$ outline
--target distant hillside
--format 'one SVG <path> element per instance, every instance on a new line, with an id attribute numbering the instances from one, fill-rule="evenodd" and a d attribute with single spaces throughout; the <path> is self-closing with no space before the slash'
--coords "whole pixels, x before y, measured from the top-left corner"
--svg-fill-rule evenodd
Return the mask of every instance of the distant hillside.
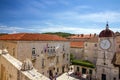
<path id="1" fill-rule="evenodd" d="M 0 36 L 8 34 L 9 33 L 0 33 Z"/>
<path id="2" fill-rule="evenodd" d="M 62 37 L 66 37 L 65 38 L 72 35 L 73 34 L 62 32 L 47 32 L 42 34 L 48 34 L 57 35 Z"/>

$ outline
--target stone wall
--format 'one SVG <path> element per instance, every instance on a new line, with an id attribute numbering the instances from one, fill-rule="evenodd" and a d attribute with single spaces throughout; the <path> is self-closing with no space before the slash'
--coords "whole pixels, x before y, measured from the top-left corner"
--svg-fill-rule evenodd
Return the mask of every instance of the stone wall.
<path id="1" fill-rule="evenodd" d="M 33 64 L 36 69 L 38 69 L 39 72 L 49 77 L 49 70 L 52 69 L 54 75 L 57 71 L 59 75 L 60 74 L 63 73 L 62 68 L 63 67 L 65 67 L 64 72 L 68 70 L 68 68 L 70 60 L 70 46 L 69 42 L 65 41 L 1 41 L 2 43 L 2 45 L 0 45 L 1 46 L 5 46 L 3 47 L 7 49 L 8 47 L 8 51 L 12 53 L 11 55 L 13 55 L 19 60 L 23 62 L 26 58 L 28 58 L 33 61 Z M 35 49 L 35 56 L 32 55 L 32 50 Z M 43 50 L 48 47 L 49 47 L 49 51 L 48 53 L 48 48 L 46 52 Z M 44 58 L 44 66 L 42 66 L 42 61 Z M 53 50 L 54 48 L 55 52 L 51 52 L 51 50 Z M 57 56 L 59 61 L 58 63 L 57 61 Z M 13 48 L 14 50 L 14 55 L 13 52 Z"/>
<path id="2" fill-rule="evenodd" d="M 85 46 L 84 49 L 84 57 L 85 59 L 90 61 L 95 64 L 96 64 L 96 62 L 98 51 L 97 53 L 99 44 L 96 42 L 85 42 L 84 45 Z"/>
<path id="3" fill-rule="evenodd" d="M 74 55 L 75 59 L 83 59 L 84 55 L 83 57 L 84 53 L 84 48 L 70 48 L 70 53 Z"/>
<path id="4" fill-rule="evenodd" d="M 16 55 L 17 51 L 17 41 L 0 41 L 0 49 L 5 49 L 6 48 L 10 54 L 11 55 L 15 57 L 16 59 L 17 57 L 17 53 Z"/>
<path id="5" fill-rule="evenodd" d="M 32 70 L 22 71 L 21 70 L 22 63 L 7 53 L 8 54 L 2 54 L 1 52 L 0 57 L 0 80 L 50 80 L 48 78 L 41 74 L 37 72 L 37 70 L 33 68 Z"/>

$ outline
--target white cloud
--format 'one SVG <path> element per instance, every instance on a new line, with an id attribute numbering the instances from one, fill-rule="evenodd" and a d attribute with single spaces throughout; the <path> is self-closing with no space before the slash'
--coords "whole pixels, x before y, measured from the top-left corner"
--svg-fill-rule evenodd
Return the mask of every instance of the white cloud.
<path id="1" fill-rule="evenodd" d="M 0 30 L 2 30 L 0 32 L 4 31 L 6 33 L 15 33 L 22 32 L 35 33 L 33 32 L 37 33 L 52 32 L 65 32 L 77 34 L 88 34 L 93 33 L 91 34 L 95 33 L 99 34 L 103 29 L 104 28 L 98 28 L 98 26 L 97 25 L 93 26 L 83 26 L 85 27 L 81 26 L 77 27 L 73 26 L 69 26 L 59 25 L 55 25 L 51 23 L 46 23 L 50 26 L 46 27 L 47 26 L 42 27 L 39 26 L 33 27 L 26 28 L 28 27 L 21 28 L 19 27 L 14 27 L 0 26 Z M 120 28 L 109 28 L 115 32 L 118 31 L 120 31 Z"/>
<path id="2" fill-rule="evenodd" d="M 9 33 L 16 33 L 20 31 L 25 30 L 25 28 L 17 27 L 12 27 L 0 25 L 0 32 Z"/>
<path id="3" fill-rule="evenodd" d="M 107 22 L 105 21 L 114 22 L 120 22 L 120 12 L 108 11 L 103 12 L 99 12 L 91 13 L 83 14 L 76 12 L 72 11 L 68 12 L 70 11 L 66 12 L 64 12 L 59 14 L 59 13 L 54 16 L 60 19 L 67 20 L 73 20 L 74 22 L 74 20 L 78 21 L 87 22 Z"/>
<path id="4" fill-rule="evenodd" d="M 76 6 L 73 8 L 73 12 L 75 10 L 79 11 L 85 9 L 83 10 L 88 9 L 92 9 L 92 7 L 87 5 L 78 5 L 80 6 Z"/>
<path id="5" fill-rule="evenodd" d="M 89 28 L 75 27 L 69 27 L 65 26 L 67 27 L 54 27 L 44 28 L 40 29 L 40 32 L 67 32 L 77 34 L 83 34 L 81 33 L 86 34 L 95 33 L 99 34 L 103 29 L 104 28 Z M 120 29 L 116 28 L 109 28 L 115 32 L 118 31 L 120 31 Z"/>
<path id="6" fill-rule="evenodd" d="M 98 29 L 93 29 L 89 28 L 85 29 L 87 28 L 83 28 L 71 27 L 51 27 L 47 28 L 46 29 L 44 28 L 39 31 L 44 32 L 63 32 L 76 33 L 87 33 L 85 34 L 90 33 L 99 33 L 101 31 Z"/>

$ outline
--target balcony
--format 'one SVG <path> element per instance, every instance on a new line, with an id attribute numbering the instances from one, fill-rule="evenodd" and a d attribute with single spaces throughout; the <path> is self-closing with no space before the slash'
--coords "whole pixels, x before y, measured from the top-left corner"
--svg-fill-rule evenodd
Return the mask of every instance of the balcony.
<path id="1" fill-rule="evenodd" d="M 56 55 L 56 53 L 47 53 L 47 57 L 55 57 Z"/>

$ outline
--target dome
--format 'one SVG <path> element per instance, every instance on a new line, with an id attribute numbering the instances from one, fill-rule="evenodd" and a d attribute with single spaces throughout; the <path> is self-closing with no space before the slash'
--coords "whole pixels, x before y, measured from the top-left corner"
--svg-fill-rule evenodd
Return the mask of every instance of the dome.
<path id="1" fill-rule="evenodd" d="M 106 29 L 101 31 L 99 35 L 99 37 L 114 37 L 115 35 L 113 31 L 109 29 L 109 26 L 107 22 L 106 27 Z"/>

